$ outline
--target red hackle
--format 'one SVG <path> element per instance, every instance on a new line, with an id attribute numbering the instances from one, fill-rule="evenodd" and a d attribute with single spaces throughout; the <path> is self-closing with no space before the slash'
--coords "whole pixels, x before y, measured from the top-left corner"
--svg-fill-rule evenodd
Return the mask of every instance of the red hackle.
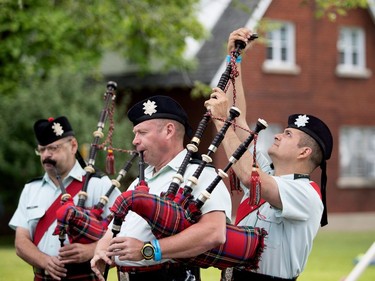
<path id="1" fill-rule="evenodd" d="M 110 175 L 114 175 L 115 173 L 115 160 L 114 156 L 113 151 L 112 149 L 108 149 L 108 151 L 106 159 L 106 173 Z"/>
<path id="2" fill-rule="evenodd" d="M 259 204 L 261 196 L 261 184 L 257 166 L 252 168 L 251 179 L 250 193 L 249 196 L 250 198 L 249 203 L 251 206 Z"/>
<path id="3" fill-rule="evenodd" d="M 249 204 L 251 206 L 256 206 L 260 204 L 261 196 L 261 182 L 258 170 L 258 168 L 256 160 L 256 147 L 258 134 L 254 134 L 253 157 L 253 161 L 251 177 L 250 185 Z"/>
<path id="4" fill-rule="evenodd" d="M 240 185 L 240 181 L 239 179 L 232 168 L 229 171 L 229 181 L 231 194 L 234 191 L 241 192 L 242 190 Z"/>

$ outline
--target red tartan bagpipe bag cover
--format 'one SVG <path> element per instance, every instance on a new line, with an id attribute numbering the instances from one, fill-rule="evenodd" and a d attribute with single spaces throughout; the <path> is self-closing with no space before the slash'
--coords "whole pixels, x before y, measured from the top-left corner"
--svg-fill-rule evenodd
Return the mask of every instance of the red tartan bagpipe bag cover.
<path id="1" fill-rule="evenodd" d="M 146 220 L 150 226 L 155 237 L 159 239 L 177 234 L 194 223 L 201 214 L 193 202 L 192 198 L 180 198 L 181 188 L 174 201 L 152 194 L 148 193 L 148 187 L 142 186 L 138 186 L 133 190 L 124 192 L 118 196 L 110 210 L 114 213 L 115 218 L 123 220 L 130 209 Z M 180 261 L 204 268 L 213 267 L 221 269 L 232 267 L 240 267 L 248 269 L 257 269 L 260 257 L 264 247 L 264 238 L 267 234 L 265 230 L 260 228 L 248 226 L 235 226 L 227 223 L 226 239 L 225 243 L 206 252 L 194 258 L 178 259 Z"/>
<path id="2" fill-rule="evenodd" d="M 61 206 L 56 212 L 57 224 L 53 235 L 58 235 L 62 232 L 67 234 L 69 239 L 70 243 L 79 243 L 86 244 L 94 242 L 99 240 L 105 233 L 108 227 L 111 217 L 107 217 L 106 219 L 102 219 L 101 215 L 104 210 L 94 208 L 88 209 L 80 207 L 75 205 L 72 198 L 69 198 L 66 202 L 61 201 Z"/>

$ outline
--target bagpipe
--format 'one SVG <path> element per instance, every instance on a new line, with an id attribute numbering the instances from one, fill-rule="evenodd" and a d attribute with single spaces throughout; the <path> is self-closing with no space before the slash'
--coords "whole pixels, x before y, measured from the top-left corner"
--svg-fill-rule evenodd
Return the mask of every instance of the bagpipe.
<path id="1" fill-rule="evenodd" d="M 194 174 L 188 180 L 186 185 L 182 187 L 183 178 L 193 152 L 197 152 L 201 137 L 211 117 L 209 112 L 204 115 L 193 138 L 187 146 L 187 153 L 177 173 L 173 178 L 168 190 L 159 196 L 149 193 L 147 183 L 140 181 L 134 190 L 126 191 L 121 194 L 110 209 L 114 215 L 112 232 L 116 237 L 126 216 L 130 210 L 141 216 L 150 225 L 152 232 L 157 239 L 174 235 L 182 231 L 198 221 L 202 215 L 201 208 L 208 199 L 220 181 L 228 176 L 227 172 L 240 158 L 246 151 L 259 132 L 267 127 L 265 120 L 259 119 L 254 130 L 249 136 L 237 149 L 230 158 L 227 166 L 223 169 L 219 170 L 216 178 L 198 198 L 194 198 L 192 194 L 193 186 L 198 184 L 198 179 L 207 164 L 212 161 L 211 156 L 220 144 L 227 130 L 235 118 L 239 116 L 240 112 L 237 108 L 231 107 L 229 116 L 209 147 L 207 154 L 202 155 L 202 160 Z M 194 258 L 176 259 L 178 261 L 204 268 L 212 266 L 221 269 L 229 267 L 240 267 L 250 269 L 256 269 L 264 246 L 264 238 L 267 234 L 264 229 L 248 226 L 237 226 L 227 223 L 226 228 L 226 242 Z M 236 49 L 232 54 L 232 58 L 221 78 L 218 87 L 224 90 L 230 78 L 236 59 L 247 44 L 239 40 L 236 44 Z M 258 37 L 254 33 L 250 41 Z"/>
<path id="2" fill-rule="evenodd" d="M 95 163 L 97 151 L 101 149 L 108 151 L 107 160 L 107 174 L 114 174 L 113 159 L 112 137 L 113 129 L 113 113 L 115 93 L 117 86 L 115 82 L 111 81 L 107 83 L 107 89 L 104 95 L 104 107 L 101 112 L 97 126 L 97 130 L 93 132 L 94 138 L 91 145 L 87 164 L 79 154 L 77 158 L 86 171 L 83 181 L 82 189 L 78 193 L 78 202 L 75 206 L 71 195 L 67 193 L 55 165 L 57 181 L 58 180 L 61 192 L 61 207 L 56 211 L 57 225 L 53 234 L 58 236 L 62 247 L 67 233 L 70 243 L 76 242 L 85 244 L 94 242 L 100 239 L 105 233 L 112 218 L 112 214 L 104 218 L 102 216 L 104 206 L 108 203 L 110 195 L 117 188 L 121 187 L 120 181 L 125 177 L 138 153 L 134 151 L 123 150 L 131 155 L 130 159 L 126 161 L 124 165 L 120 170 L 116 179 L 111 180 L 111 185 L 104 196 L 102 196 L 97 204 L 91 207 L 86 207 L 85 203 L 88 196 L 87 191 L 89 181 L 94 176 L 97 171 Z M 99 140 L 104 137 L 103 131 L 108 115 L 112 121 L 108 134 L 109 136 L 103 144 L 99 144 Z M 110 147 L 104 146 L 109 141 Z M 57 164 L 53 161 L 53 165 Z"/>

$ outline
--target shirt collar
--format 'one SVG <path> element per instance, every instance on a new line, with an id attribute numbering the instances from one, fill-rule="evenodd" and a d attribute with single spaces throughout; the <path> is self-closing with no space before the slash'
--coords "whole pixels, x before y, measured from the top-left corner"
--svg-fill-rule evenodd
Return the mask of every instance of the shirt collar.
<path id="1" fill-rule="evenodd" d="M 296 175 L 296 174 L 288 174 L 286 175 L 282 175 L 278 177 L 291 180 L 297 180 L 295 179 L 302 180 L 300 179 L 304 180 L 308 180 L 308 181 L 310 180 L 308 175 L 304 176 L 297 176 L 296 178 Z M 298 175 L 299 175 L 301 174 L 297 174 Z"/>
<path id="2" fill-rule="evenodd" d="M 75 179 L 81 182 L 83 181 L 83 177 L 86 173 L 86 171 L 82 168 L 77 160 L 76 160 L 75 164 L 64 181 L 70 179 L 70 180 Z M 44 184 L 46 182 L 50 182 L 51 180 L 49 177 L 47 173 L 45 173 L 42 180 Z"/>
<path id="3" fill-rule="evenodd" d="M 177 172 L 187 153 L 187 150 L 185 149 L 178 154 L 168 163 L 163 167 L 160 169 L 158 173 L 154 174 L 154 166 L 148 166 L 145 170 L 145 176 L 146 180 L 155 176 L 159 174 L 167 169 L 171 169 L 176 171 Z"/>

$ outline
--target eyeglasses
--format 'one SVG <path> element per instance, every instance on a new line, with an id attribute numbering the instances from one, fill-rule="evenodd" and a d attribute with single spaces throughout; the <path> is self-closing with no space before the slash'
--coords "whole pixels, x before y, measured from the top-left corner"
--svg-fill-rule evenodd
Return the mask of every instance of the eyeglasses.
<path id="1" fill-rule="evenodd" d="M 46 151 L 50 152 L 51 153 L 58 152 L 63 145 L 64 144 L 72 141 L 72 139 L 69 139 L 59 144 L 46 146 L 38 146 L 35 150 L 36 155 L 40 156 L 42 154 Z"/>

